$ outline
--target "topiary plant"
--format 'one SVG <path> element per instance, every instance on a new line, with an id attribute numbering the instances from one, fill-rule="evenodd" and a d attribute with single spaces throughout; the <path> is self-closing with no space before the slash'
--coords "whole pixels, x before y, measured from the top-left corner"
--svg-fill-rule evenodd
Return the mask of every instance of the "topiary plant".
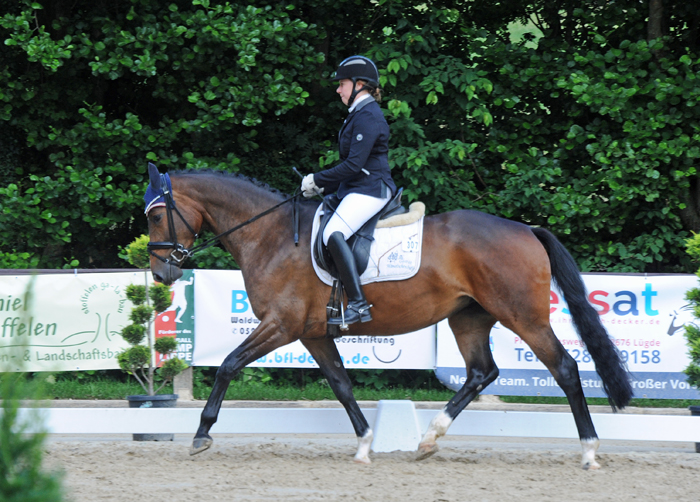
<path id="1" fill-rule="evenodd" d="M 687 376 L 688 383 L 695 386 L 700 387 L 700 329 L 695 323 L 685 325 L 685 335 L 689 348 L 690 363 L 684 372 Z M 685 298 L 693 308 L 694 317 L 700 320 L 700 288 L 694 288 L 686 292 Z M 700 261 L 700 234 L 694 234 L 692 238 L 686 240 L 686 248 L 688 253 L 694 261 Z M 700 278 L 700 268 L 695 274 Z"/>
<path id="2" fill-rule="evenodd" d="M 177 357 L 167 359 L 160 368 L 156 368 L 154 363 L 155 357 L 153 350 L 165 357 L 171 354 L 177 350 L 177 342 L 175 336 L 166 336 L 158 338 L 153 342 L 150 328 L 155 313 L 162 313 L 171 306 L 171 296 L 170 289 L 162 284 L 156 284 L 148 289 L 142 285 L 130 284 L 126 289 L 126 296 L 134 306 L 131 311 L 130 316 L 132 323 L 122 329 L 121 336 L 132 346 L 118 354 L 118 361 L 122 370 L 134 376 L 150 397 L 159 391 L 177 375 L 187 368 L 187 364 Z M 156 374 L 162 378 L 161 384 L 156 390 L 155 386 Z M 152 301 L 152 305 L 148 302 L 148 298 Z"/>
<path id="3" fill-rule="evenodd" d="M 149 241 L 149 236 L 144 234 L 138 237 L 123 249 L 119 256 L 127 261 L 136 268 L 143 269 L 149 268 L 149 254 L 147 249 L 147 245 Z"/>
<path id="4" fill-rule="evenodd" d="M 131 284 L 126 288 L 126 295 L 133 305 L 130 315 L 131 323 L 122 329 L 122 337 L 132 346 L 118 354 L 118 361 L 122 370 L 134 376 L 150 397 L 159 391 L 177 375 L 187 368 L 187 364 L 179 358 L 168 358 L 161 367 L 156 370 L 154 350 L 165 357 L 176 351 L 177 343 L 175 336 L 164 336 L 153 341 L 150 327 L 155 313 L 165 312 L 172 304 L 170 288 L 162 284 L 156 284 L 148 289 L 144 286 Z M 148 235 L 142 235 L 126 246 L 124 259 L 137 268 L 148 268 L 150 263 L 147 249 Z M 162 378 L 162 384 L 155 390 L 156 374 Z M 147 344 L 142 343 L 146 340 Z"/>

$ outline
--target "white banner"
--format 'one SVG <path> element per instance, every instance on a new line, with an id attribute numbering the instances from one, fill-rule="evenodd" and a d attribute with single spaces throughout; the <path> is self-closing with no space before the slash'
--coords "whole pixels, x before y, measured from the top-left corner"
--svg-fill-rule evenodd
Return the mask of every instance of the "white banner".
<path id="1" fill-rule="evenodd" d="M 700 394 L 688 385 L 682 372 L 689 362 L 683 326 L 694 319 L 685 299 L 685 292 L 699 284 L 696 275 L 642 275 L 583 274 L 589 301 L 597 310 L 601 320 L 635 378 L 632 383 L 637 397 L 658 397 L 699 398 Z M 497 323 L 491 333 L 490 342 L 495 362 L 502 372 L 497 381 L 486 389 L 486 393 L 509 395 L 564 395 L 529 347 L 516 334 Z M 603 395 L 593 361 L 574 329 L 570 315 L 560 292 L 554 286 L 550 293 L 550 322 L 557 337 L 578 364 L 584 384 Z M 438 326 L 437 373 L 443 382 L 454 388 L 460 387 L 466 376 L 464 363 L 447 322 L 443 320 Z M 589 397 L 597 395 L 587 391 Z"/>
<path id="2" fill-rule="evenodd" d="M 118 368 L 116 354 L 128 346 L 120 334 L 122 327 L 130 323 L 128 316 L 132 306 L 125 296 L 125 289 L 128 284 L 135 283 L 143 284 L 146 279 L 145 272 L 119 272 L 113 273 L 61 274 L 0 276 L 0 369 L 11 371 L 63 371 Z"/>
<path id="3" fill-rule="evenodd" d="M 195 326 L 196 340 L 193 357 L 195 366 L 219 366 L 227 355 L 235 349 L 260 323 L 252 311 L 241 272 L 231 271 L 195 270 Z M 348 368 L 433 369 L 435 361 L 435 326 L 420 331 L 395 337 L 373 337 L 347 336 L 336 340 L 344 365 Z M 298 340 L 268 354 L 248 366 L 301 368 L 308 367 L 318 367 L 313 358 Z"/>
<path id="4" fill-rule="evenodd" d="M 118 368 L 116 354 L 127 346 L 119 334 L 128 319 L 131 306 L 124 294 L 127 285 L 151 280 L 149 272 L 127 272 L 0 276 L 0 369 L 12 371 L 63 371 Z M 637 397 L 699 399 L 700 392 L 687 384 L 683 370 L 689 362 L 683 326 L 694 321 L 693 314 L 684 297 L 687 290 L 699 286 L 696 275 L 641 275 L 583 274 L 590 300 L 624 358 L 634 378 L 632 383 Z M 217 366 L 260 324 L 252 311 L 241 273 L 236 271 L 197 270 L 175 291 L 174 306 L 159 319 L 161 331 L 177 333 L 185 359 L 198 366 Z M 450 388 L 460 388 L 466 377 L 464 364 L 447 322 L 442 321 L 435 327 L 396 337 L 372 337 L 346 336 L 335 341 L 347 368 L 434 369 L 437 363 L 436 375 Z M 486 393 L 506 395 L 563 395 L 551 376 L 527 345 L 515 334 L 498 323 L 492 331 L 490 340 L 494 358 L 500 370 L 500 377 L 486 389 Z M 591 358 L 573 328 L 570 315 L 559 291 L 553 288 L 550 294 L 550 320 L 556 335 L 579 365 L 583 386 L 588 396 L 604 395 Z M 250 366 L 281 367 L 317 367 L 316 363 L 299 341 L 261 357 Z M 194 288 L 194 310 L 190 299 Z M 181 288 L 189 293 L 178 295 Z M 190 323 L 195 311 L 193 330 Z"/>

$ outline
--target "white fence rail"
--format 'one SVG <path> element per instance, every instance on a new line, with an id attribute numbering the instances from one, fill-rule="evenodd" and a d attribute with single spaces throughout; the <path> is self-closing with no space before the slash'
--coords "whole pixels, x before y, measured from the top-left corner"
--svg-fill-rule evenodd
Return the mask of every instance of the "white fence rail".
<path id="1" fill-rule="evenodd" d="M 22 414 L 38 412 L 43 420 L 44 430 L 56 434 L 183 433 L 194 434 L 199 424 L 201 408 L 155 408 L 151 409 L 113 408 L 44 408 L 35 410 L 21 409 Z M 352 434 L 353 430 L 344 409 L 254 408 L 223 408 L 210 433 L 245 434 Z M 463 411 L 447 432 L 452 435 L 556 438 L 578 438 L 571 413 L 494 411 Z M 700 442 L 700 417 L 684 416 L 617 414 L 592 414 L 594 424 L 601 439 Z M 362 409 L 368 421 L 374 425 L 375 437 L 380 437 L 387 430 L 395 431 L 402 428 L 413 435 L 416 425 L 422 434 L 437 410 L 416 410 L 411 406 L 414 416 L 409 412 L 389 414 L 392 423 L 376 423 L 379 410 L 374 408 Z"/>

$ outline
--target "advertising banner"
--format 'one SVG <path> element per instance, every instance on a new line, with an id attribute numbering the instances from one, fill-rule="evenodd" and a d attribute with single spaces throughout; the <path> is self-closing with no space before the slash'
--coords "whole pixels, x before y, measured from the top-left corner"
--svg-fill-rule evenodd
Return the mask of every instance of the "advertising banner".
<path id="1" fill-rule="evenodd" d="M 169 309 L 157 315 L 154 321 L 154 333 L 156 338 L 164 336 L 175 336 L 178 343 L 178 351 L 168 357 L 177 357 L 192 366 L 195 339 L 194 332 L 195 305 L 194 298 L 194 275 L 193 270 L 183 270 L 183 276 L 171 286 L 172 303 Z M 160 367 L 165 360 L 160 354 L 156 354 L 156 364 Z"/>
<path id="2" fill-rule="evenodd" d="M 146 271 L 118 272 L 0 276 L 0 371 L 66 371 L 108 369 L 118 369 L 117 354 L 129 346 L 120 335 L 122 328 L 130 323 L 129 314 L 133 306 L 124 293 L 128 284 L 152 284 L 151 273 Z M 176 334 L 179 345 L 177 356 L 191 365 L 194 342 L 194 298 L 193 271 L 185 270 L 182 279 L 172 286 L 173 303 L 170 309 L 155 317 L 154 328 L 156 337 Z"/>
<path id="3" fill-rule="evenodd" d="M 700 399 L 700 392 L 688 384 L 683 370 L 689 363 L 683 325 L 693 322 L 692 313 L 684 297 L 687 290 L 698 286 L 698 278 L 694 275 L 644 275 L 583 274 L 589 301 L 597 311 L 604 326 L 618 348 L 631 373 L 636 398 Z M 490 344 L 494 359 L 500 371 L 499 378 L 482 392 L 486 394 L 506 395 L 564 396 L 563 392 L 527 344 L 511 331 L 497 323 L 491 331 Z M 567 306 L 559 290 L 553 286 L 550 293 L 550 321 L 555 334 L 573 358 L 577 361 L 584 391 L 587 397 L 606 397 L 589 353 L 575 331 Z M 456 390 L 461 387 L 466 378 L 465 365 L 446 320 L 437 326 L 438 345 L 436 375 L 445 385 Z"/>
<path id="4" fill-rule="evenodd" d="M 150 273 L 142 271 L 0 276 L 0 369 L 7 371 L 67 371 L 118 368 L 116 354 L 128 346 L 119 334 L 127 323 L 131 305 L 125 297 L 126 285 L 151 281 Z M 699 284 L 696 275 L 643 275 L 583 274 L 589 299 L 629 368 L 636 397 L 659 398 L 700 399 L 700 392 L 688 384 L 682 372 L 689 362 L 683 326 L 696 321 L 684 297 L 686 292 Z M 172 286 L 173 303 L 170 309 L 157 317 L 154 326 L 155 336 L 176 335 L 179 343 L 178 357 L 195 366 L 218 366 L 260 323 L 252 311 L 240 271 L 185 270 L 182 278 Z M 436 375 L 447 387 L 460 388 L 466 378 L 464 364 L 446 320 L 436 326 L 397 337 L 370 337 L 346 336 L 335 341 L 347 368 L 436 369 Z M 484 392 L 498 395 L 564 396 L 551 375 L 523 339 L 497 323 L 491 332 L 490 346 L 501 375 Z M 553 286 L 550 295 L 550 320 L 555 334 L 578 364 L 584 390 L 589 397 L 605 397 L 589 353 L 573 328 L 571 317 L 560 292 Z M 259 358 L 250 365 L 266 367 L 317 367 L 316 362 L 299 341 Z"/>
<path id="5" fill-rule="evenodd" d="M 194 349 L 194 365 L 199 366 L 219 366 L 227 355 L 235 349 L 260 323 L 252 311 L 242 276 L 241 271 L 225 271 L 195 270 L 195 301 L 197 313 L 195 320 L 195 328 L 197 339 Z M 420 331 L 394 337 L 372 337 L 348 336 L 335 340 L 346 368 L 378 369 L 433 369 L 435 361 L 435 326 Z M 300 368 L 319 366 L 301 343 L 297 341 L 267 354 L 248 366 Z"/>
<path id="6" fill-rule="evenodd" d="M 125 295 L 126 285 L 133 283 L 144 283 L 146 277 L 144 272 L 64 274 L 0 276 L 0 368 L 9 371 L 64 371 L 118 368 L 116 353 L 129 346 L 120 335 L 121 328 L 129 323 L 130 304 Z"/>

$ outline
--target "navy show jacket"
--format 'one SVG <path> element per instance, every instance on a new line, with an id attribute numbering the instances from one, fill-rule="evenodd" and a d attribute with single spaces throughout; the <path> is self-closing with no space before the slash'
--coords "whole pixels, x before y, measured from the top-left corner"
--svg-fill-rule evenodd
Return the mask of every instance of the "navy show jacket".
<path id="1" fill-rule="evenodd" d="M 324 188 L 324 194 L 327 195 L 337 190 L 339 199 L 350 193 L 358 193 L 378 197 L 387 196 L 383 183 L 390 189 L 392 195 L 396 193 L 396 186 L 392 179 L 388 162 L 388 143 L 390 134 L 389 127 L 379 105 L 372 97 L 361 102 L 347 117 L 339 134 L 339 150 L 341 163 L 334 167 L 314 174 L 314 181 L 317 186 Z"/>

